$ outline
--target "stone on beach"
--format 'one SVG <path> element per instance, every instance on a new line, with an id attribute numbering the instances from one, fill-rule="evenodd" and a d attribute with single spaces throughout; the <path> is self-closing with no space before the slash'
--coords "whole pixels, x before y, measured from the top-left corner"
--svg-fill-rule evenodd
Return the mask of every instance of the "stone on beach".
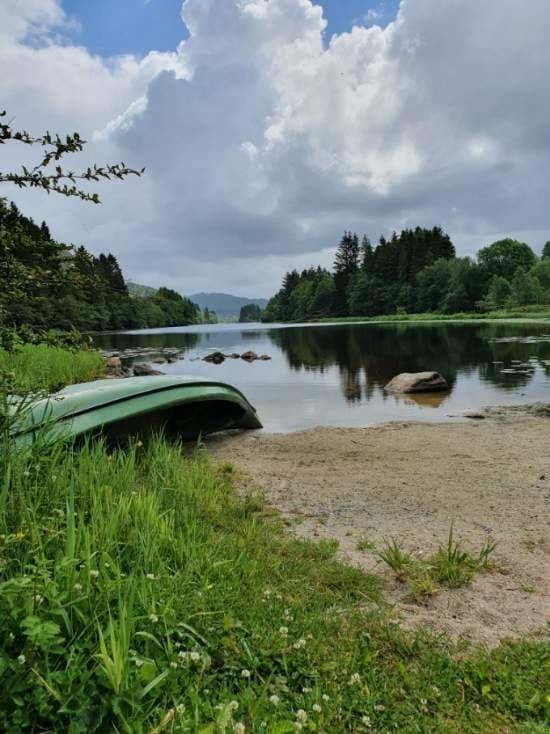
<path id="1" fill-rule="evenodd" d="M 398 393 L 417 393 L 422 392 L 445 391 L 449 390 L 449 386 L 446 380 L 437 372 L 420 372 L 418 373 L 402 373 L 393 378 L 384 388 L 385 392 Z"/>

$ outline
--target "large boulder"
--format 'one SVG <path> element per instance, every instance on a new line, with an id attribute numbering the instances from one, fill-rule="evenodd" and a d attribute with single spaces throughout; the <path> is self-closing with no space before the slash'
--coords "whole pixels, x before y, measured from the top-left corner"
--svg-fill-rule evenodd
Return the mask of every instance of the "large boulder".
<path id="1" fill-rule="evenodd" d="M 449 386 L 446 380 L 437 372 L 420 372 L 418 373 L 402 373 L 393 378 L 384 388 L 385 392 L 398 393 L 416 393 L 440 391 L 445 391 L 449 390 Z"/>

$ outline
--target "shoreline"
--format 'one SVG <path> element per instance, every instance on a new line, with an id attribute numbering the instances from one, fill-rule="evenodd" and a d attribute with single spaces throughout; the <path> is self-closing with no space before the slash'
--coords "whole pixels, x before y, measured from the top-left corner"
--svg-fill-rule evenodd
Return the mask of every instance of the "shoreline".
<path id="1" fill-rule="evenodd" d="M 338 541 L 340 559 L 383 578 L 385 599 L 393 608 L 394 617 L 407 627 L 421 626 L 492 647 L 505 638 L 518 638 L 539 633 L 550 619 L 550 456 L 548 450 L 550 406 L 487 407 L 484 419 L 438 422 L 396 421 L 360 428 L 318 427 L 296 432 L 217 435 L 204 441 L 214 459 L 234 463 L 242 490 L 260 489 L 269 505 L 280 513 L 287 527 L 299 537 Z M 410 601 L 405 587 L 376 555 L 387 539 L 394 538 L 419 557 L 427 557 L 446 544 L 451 523 L 465 550 L 478 551 L 487 540 L 497 543 L 492 571 L 477 575 L 470 587 L 439 590 L 421 603 Z"/>

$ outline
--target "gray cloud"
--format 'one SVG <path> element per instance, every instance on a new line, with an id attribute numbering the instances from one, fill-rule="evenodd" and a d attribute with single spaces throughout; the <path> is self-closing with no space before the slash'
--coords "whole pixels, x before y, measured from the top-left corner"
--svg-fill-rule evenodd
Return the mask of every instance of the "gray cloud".
<path id="1" fill-rule="evenodd" d="M 30 213 L 50 221 L 57 236 L 116 252 L 129 276 L 153 285 L 165 283 L 184 291 L 223 289 L 253 295 L 272 293 L 286 268 L 330 261 L 332 248 L 345 227 L 368 232 L 372 237 L 405 226 L 442 224 L 466 253 L 503 234 L 527 236 L 536 248 L 550 237 L 548 165 L 550 161 L 550 95 L 546 94 L 550 54 L 550 8 L 545 0 L 533 0 L 521 6 L 511 0 L 403 0 L 397 20 L 386 27 L 357 27 L 323 45 L 324 22 L 320 9 L 307 0 L 186 0 L 182 13 L 191 35 L 174 54 L 152 54 L 142 60 L 126 57 L 106 61 L 75 48 L 51 43 L 41 50 L 27 47 L 24 40 L 23 23 L 43 23 L 45 35 L 65 20 L 55 0 L 49 0 L 47 15 L 18 18 L 14 1 L 9 3 L 12 34 L 0 37 L 2 61 L 11 70 L 5 105 L 17 110 L 34 129 L 46 123 L 69 129 L 77 127 L 94 140 L 88 154 L 97 160 L 118 159 L 148 167 L 144 179 L 104 189 L 102 208 L 28 195 L 15 195 Z M 32 68 L 40 58 L 40 91 Z"/>

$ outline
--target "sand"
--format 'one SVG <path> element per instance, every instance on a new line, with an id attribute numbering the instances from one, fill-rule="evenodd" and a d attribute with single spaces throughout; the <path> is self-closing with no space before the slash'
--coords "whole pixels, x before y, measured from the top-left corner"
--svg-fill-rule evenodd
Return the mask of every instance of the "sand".
<path id="1" fill-rule="evenodd" d="M 269 504 L 278 509 L 298 536 L 315 539 L 330 538 L 339 540 L 340 558 L 384 578 L 384 596 L 393 607 L 393 613 L 407 628 L 420 625 L 492 647 L 504 638 L 549 634 L 550 621 L 550 418 L 495 411 L 493 416 L 479 421 L 434 424 L 418 423 L 391 423 L 362 429 L 320 428 L 288 434 L 248 433 L 217 435 L 206 442 L 215 459 L 232 461 L 238 469 L 242 486 L 262 489 Z M 366 537 L 378 550 L 386 538 L 395 537 L 410 550 L 428 556 L 446 542 L 451 522 L 465 549 L 479 551 L 488 537 L 497 543 L 492 571 L 478 575 L 470 587 L 452 590 L 440 588 L 436 595 L 421 603 L 412 603 L 405 587 L 371 549 L 359 551 L 356 544 Z"/>

